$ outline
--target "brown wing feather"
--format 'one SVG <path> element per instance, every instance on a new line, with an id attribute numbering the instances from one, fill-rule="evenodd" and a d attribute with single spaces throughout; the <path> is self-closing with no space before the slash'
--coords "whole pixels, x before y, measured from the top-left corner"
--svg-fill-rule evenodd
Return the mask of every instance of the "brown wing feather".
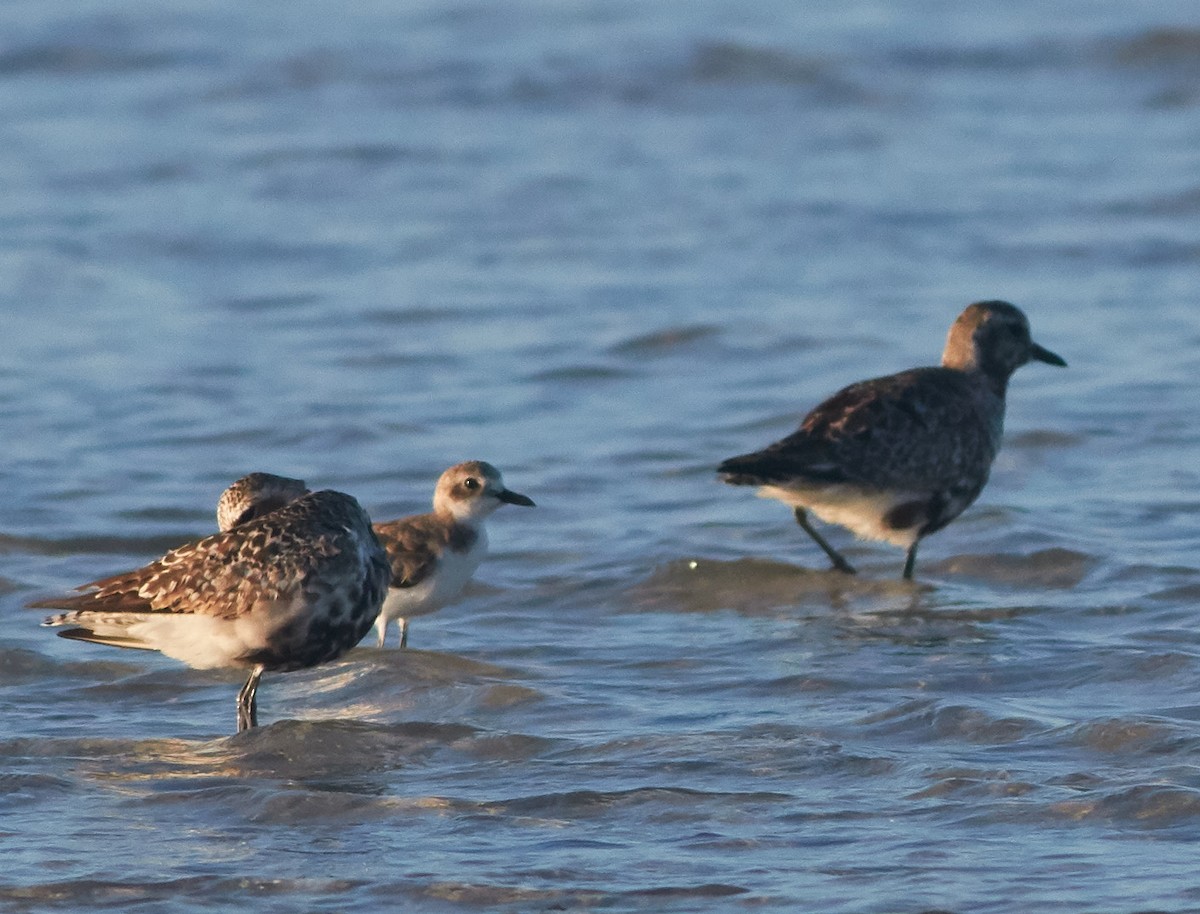
<path id="1" fill-rule="evenodd" d="M 94 581 L 79 589 L 85 592 L 32 602 L 31 607 L 95 612 L 179 612 L 233 619 L 268 594 L 271 599 L 285 600 L 315 575 L 336 575 L 340 569 L 349 574 L 361 564 L 357 536 L 350 531 L 361 525 L 362 512 L 352 498 L 326 490 L 306 496 L 266 516 L 178 548 L 142 568 Z"/>
<path id="2" fill-rule="evenodd" d="M 386 550 L 391 568 L 391 587 L 403 588 L 415 586 L 428 577 L 436 568 L 438 551 L 450 541 L 444 524 L 439 524 L 434 514 L 421 514 L 393 521 L 374 524 L 374 530 Z"/>
<path id="3" fill-rule="evenodd" d="M 434 513 L 428 513 L 375 524 L 374 529 L 387 553 L 392 572 L 391 587 L 403 588 L 417 586 L 437 568 L 438 555 L 448 548 L 458 551 L 469 550 L 479 536 L 478 532 L 470 527 L 451 521 Z"/>

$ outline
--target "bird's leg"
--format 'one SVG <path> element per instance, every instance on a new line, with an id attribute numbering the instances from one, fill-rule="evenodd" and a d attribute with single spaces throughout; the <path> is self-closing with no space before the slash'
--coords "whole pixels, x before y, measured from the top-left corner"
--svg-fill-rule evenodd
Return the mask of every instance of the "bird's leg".
<path id="1" fill-rule="evenodd" d="M 387 619 L 381 612 L 376 621 L 375 626 L 377 633 L 377 647 L 382 648 L 386 645 L 387 623 Z"/>
<path id="2" fill-rule="evenodd" d="M 809 522 L 806 511 L 800 507 L 796 507 L 794 511 L 796 520 L 800 527 L 817 543 L 830 559 L 836 569 L 848 574 L 856 574 L 856 570 L 838 551 L 834 549 L 816 529 Z"/>
<path id="3" fill-rule="evenodd" d="M 258 685 L 264 670 L 263 666 L 259 665 L 252 670 L 246 682 L 238 694 L 237 703 L 237 724 L 239 733 L 257 726 L 257 711 L 256 694 Z"/>
<path id="4" fill-rule="evenodd" d="M 400 648 L 407 648 L 408 626 L 406 618 L 402 617 L 399 619 L 400 637 Z"/>
<path id="5" fill-rule="evenodd" d="M 904 580 L 913 580 L 913 575 L 917 548 L 919 539 L 912 544 L 908 550 L 902 576 Z"/>

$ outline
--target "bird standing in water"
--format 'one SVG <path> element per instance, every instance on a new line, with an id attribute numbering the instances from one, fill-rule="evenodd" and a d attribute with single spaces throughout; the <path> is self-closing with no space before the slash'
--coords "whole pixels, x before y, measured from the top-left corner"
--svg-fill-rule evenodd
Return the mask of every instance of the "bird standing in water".
<path id="1" fill-rule="evenodd" d="M 759 451 L 725 460 L 717 469 L 727 484 L 759 486 L 759 494 L 793 506 L 795 519 L 841 571 L 854 574 L 855 568 L 811 525 L 807 511 L 829 523 L 845 526 L 862 538 L 886 541 L 908 550 L 902 577 L 912 579 L 919 540 L 947 525 L 978 497 L 985 485 L 1002 437 L 1007 386 L 1013 371 L 1032 360 L 1065 367 L 1065 360 L 1032 341 L 1028 320 L 1020 309 L 1004 301 L 984 301 L 968 306 L 951 326 L 940 366 L 917 368 L 847 386 L 812 410 L 795 433 Z"/>
<path id="2" fill-rule="evenodd" d="M 66 610 L 45 620 L 47 626 L 71 626 L 58 634 L 62 637 L 112 646 L 156 650 L 198 669 L 238 667 L 251 671 L 237 699 L 238 732 L 257 725 L 257 688 L 263 672 L 296 670 L 329 662 L 352 648 L 372 626 L 381 608 L 389 580 L 387 556 L 371 528 L 369 516 L 351 496 L 327 490 L 302 495 L 271 511 L 237 522 L 229 529 L 171 551 L 146 567 L 82 585 L 78 594 L 37 601 L 30 606 Z"/>
<path id="3" fill-rule="evenodd" d="M 376 524 L 374 529 L 387 552 L 393 573 L 388 594 L 376 623 L 379 647 L 384 647 L 388 623 L 395 618 L 400 626 L 400 647 L 407 646 L 407 620 L 414 616 L 431 613 L 456 598 L 487 553 L 488 541 L 484 521 L 503 504 L 533 507 L 535 503 L 526 496 L 506 488 L 499 469 L 484 461 L 470 461 L 450 467 L 441 475 L 435 489 L 432 512 Z"/>

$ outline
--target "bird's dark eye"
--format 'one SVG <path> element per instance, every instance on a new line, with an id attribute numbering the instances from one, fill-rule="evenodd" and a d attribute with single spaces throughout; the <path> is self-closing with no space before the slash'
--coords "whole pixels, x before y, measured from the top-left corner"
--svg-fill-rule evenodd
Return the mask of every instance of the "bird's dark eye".
<path id="1" fill-rule="evenodd" d="M 465 479 L 463 484 L 466 489 L 471 490 L 479 489 L 480 485 L 479 480 L 473 477 L 469 477 Z"/>

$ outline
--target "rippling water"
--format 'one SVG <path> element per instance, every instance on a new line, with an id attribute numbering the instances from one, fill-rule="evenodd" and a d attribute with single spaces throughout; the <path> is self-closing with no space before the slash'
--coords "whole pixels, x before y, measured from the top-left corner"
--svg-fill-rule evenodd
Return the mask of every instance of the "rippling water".
<path id="1" fill-rule="evenodd" d="M 932 0 L 904 4 L 415 0 L 406 4 L 10 3 L 0 8 L 0 418 L 3 430 L 0 602 L 7 636 L 0 650 L 0 905 L 7 910 L 428 911 L 1179 911 L 1200 909 L 1200 702 L 1200 496 L 1195 392 L 1200 336 L 1195 290 L 1200 245 L 1200 30 L 1191 2 L 1014 2 L 989 8 Z M 52 638 L 25 602 L 148 560 L 213 528 L 216 497 L 231 478 L 262 468 L 354 493 L 379 520 L 425 508 L 440 470 L 467 457 L 491 460 L 539 509 L 496 514 L 492 556 L 458 605 L 412 623 L 410 651 L 362 647 L 330 667 L 264 679 L 258 730 L 231 737 L 238 676 Z M 1023 368 L 1011 384 L 1007 442 L 980 502 L 923 546 L 916 586 L 900 582 L 901 552 L 832 535 L 863 575 L 833 575 L 781 506 L 716 483 L 715 463 L 784 435 L 821 397 L 858 378 L 937 360 L 948 324 L 969 300 L 1014 300 L 1071 369 Z"/>

